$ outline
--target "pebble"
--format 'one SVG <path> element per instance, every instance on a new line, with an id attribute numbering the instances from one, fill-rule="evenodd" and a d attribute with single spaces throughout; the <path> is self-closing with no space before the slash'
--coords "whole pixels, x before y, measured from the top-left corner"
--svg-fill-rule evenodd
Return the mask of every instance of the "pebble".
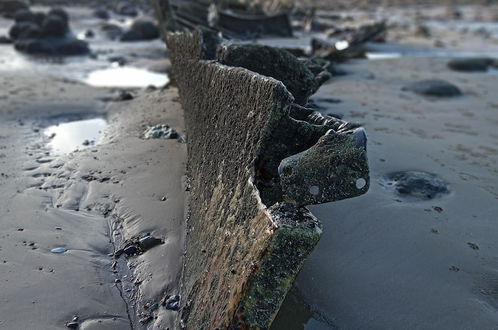
<path id="1" fill-rule="evenodd" d="M 77 329 L 79 326 L 80 325 L 76 322 L 68 322 L 67 324 L 66 322 L 66 327 L 72 329 Z"/>
<path id="2" fill-rule="evenodd" d="M 462 95 L 462 93 L 458 87 L 448 82 L 441 80 L 424 80 L 416 82 L 407 85 L 402 88 L 403 91 L 410 91 L 421 95 L 439 97 L 453 97 Z"/>
<path id="3" fill-rule="evenodd" d="M 386 189 L 391 190 L 402 196 L 409 196 L 424 200 L 430 200 L 442 195 L 447 194 L 450 192 L 445 182 L 437 176 L 431 173 L 420 171 L 406 171 L 404 172 L 396 172 L 386 175 L 380 182 Z M 442 208 L 434 209 L 439 212 L 442 211 Z"/>
<path id="4" fill-rule="evenodd" d="M 123 250 L 123 252 L 129 256 L 136 254 L 138 251 L 137 247 L 134 245 L 127 245 Z"/>
<path id="5" fill-rule="evenodd" d="M 66 248 L 62 247 L 56 247 L 58 248 L 54 248 L 50 251 L 53 253 L 58 254 L 64 253 L 68 251 Z"/>

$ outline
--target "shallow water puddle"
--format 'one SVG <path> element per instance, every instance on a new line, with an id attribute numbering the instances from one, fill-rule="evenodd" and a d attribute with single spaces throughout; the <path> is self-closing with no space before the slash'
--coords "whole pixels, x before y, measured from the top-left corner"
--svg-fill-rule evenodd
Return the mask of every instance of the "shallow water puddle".
<path id="1" fill-rule="evenodd" d="M 387 53 L 380 53 L 368 52 L 364 55 L 370 60 L 379 60 L 390 59 L 401 58 L 403 54 L 394 52 L 390 53 L 386 52 Z"/>
<path id="2" fill-rule="evenodd" d="M 161 87 L 165 85 L 169 82 L 169 77 L 165 74 L 154 73 L 144 69 L 129 67 L 118 67 L 114 68 L 110 68 L 91 72 L 85 80 L 85 83 L 97 87 L 145 87 L 150 86 Z"/>
<path id="3" fill-rule="evenodd" d="M 67 154 L 76 150 L 80 150 L 94 145 L 99 142 L 107 123 L 103 118 L 93 118 L 95 119 L 80 120 L 56 124 L 45 129 L 44 134 L 50 141 L 48 145 L 56 155 Z"/>

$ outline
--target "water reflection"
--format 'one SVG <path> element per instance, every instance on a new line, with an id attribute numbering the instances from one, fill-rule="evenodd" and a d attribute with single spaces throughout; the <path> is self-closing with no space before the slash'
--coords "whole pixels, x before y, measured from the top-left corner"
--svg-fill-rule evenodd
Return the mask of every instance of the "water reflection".
<path id="1" fill-rule="evenodd" d="M 44 132 L 45 135 L 50 141 L 48 145 L 52 150 L 54 154 L 59 155 L 67 154 L 78 149 L 80 150 L 92 146 L 99 142 L 102 134 L 107 124 L 105 120 L 101 118 L 93 118 L 95 119 L 80 120 L 62 123 L 48 127 Z"/>
<path id="2" fill-rule="evenodd" d="M 161 87 L 165 85 L 170 81 L 166 74 L 161 74 L 148 71 L 144 69 L 129 67 L 114 67 L 108 69 L 98 70 L 90 73 L 85 81 L 89 85 L 97 87 L 146 87 L 152 85 L 156 87 Z"/>

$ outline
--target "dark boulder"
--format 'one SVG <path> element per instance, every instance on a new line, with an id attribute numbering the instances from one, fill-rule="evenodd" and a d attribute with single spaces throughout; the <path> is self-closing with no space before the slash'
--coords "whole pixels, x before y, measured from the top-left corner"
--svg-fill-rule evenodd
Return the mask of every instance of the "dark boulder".
<path id="1" fill-rule="evenodd" d="M 35 23 L 41 26 L 47 15 L 45 13 L 41 12 L 36 12 L 34 13 Z"/>
<path id="2" fill-rule="evenodd" d="M 16 41 L 15 48 L 20 51 L 35 55 L 67 56 L 85 55 L 89 53 L 89 49 L 88 44 L 84 41 L 73 38 L 40 38 L 38 39 L 25 39 Z"/>
<path id="3" fill-rule="evenodd" d="M 57 16 L 67 24 L 69 23 L 69 15 L 64 9 L 60 8 L 53 8 L 55 9 L 51 9 L 48 13 L 48 16 Z"/>
<path id="4" fill-rule="evenodd" d="M 221 46 L 218 52 L 218 61 L 223 64 L 235 67 L 241 67 L 263 75 L 271 77 L 281 81 L 295 98 L 295 103 L 302 105 L 306 104 L 308 99 L 318 88 L 320 84 L 313 73 L 308 69 L 306 65 L 297 58 L 285 50 L 262 45 L 250 44 L 237 45 L 233 44 Z"/>
<path id="5" fill-rule="evenodd" d="M 32 22 L 36 23 L 36 18 L 35 14 L 28 9 L 23 9 L 18 11 L 17 11 L 14 16 L 14 19 L 16 23 L 25 22 Z"/>
<path id="6" fill-rule="evenodd" d="M 158 27 L 153 22 L 145 20 L 136 20 L 132 25 L 130 29 L 121 36 L 120 41 L 136 41 L 153 40 L 159 38 L 160 33 Z"/>
<path id="7" fill-rule="evenodd" d="M 444 97 L 453 97 L 462 95 L 462 93 L 458 87 L 452 84 L 442 80 L 424 80 L 422 81 L 415 82 L 405 86 L 401 89 L 404 91 L 410 91 L 418 94 L 427 96 Z"/>
<path id="8" fill-rule="evenodd" d="M 39 26 L 35 23 L 31 22 L 21 22 L 13 25 L 9 32 L 9 35 L 11 39 L 15 40 L 20 39 L 33 38 L 37 38 L 42 35 L 41 34 L 41 30 Z"/>
<path id="9" fill-rule="evenodd" d="M 490 66 L 494 63 L 494 60 L 489 58 L 467 58 L 465 59 L 455 59 L 448 62 L 448 67 L 453 70 L 457 71 L 468 72 L 483 72 L 487 71 Z"/>
<path id="10" fill-rule="evenodd" d="M 10 37 L 4 36 L 0 36 L 0 45 L 10 44 L 12 43 L 12 39 L 8 38 Z"/>
<path id="11" fill-rule="evenodd" d="M 120 41 L 125 42 L 142 41 L 143 39 L 142 35 L 139 31 L 135 30 L 128 30 L 121 35 L 120 40 Z"/>
<path id="12" fill-rule="evenodd" d="M 48 15 L 45 19 L 42 24 L 42 31 L 44 36 L 49 37 L 63 37 L 69 32 L 69 28 L 68 23 L 64 18 L 58 15 Z"/>
<path id="13" fill-rule="evenodd" d="M 3 0 L 1 1 L 0 2 L 0 15 L 1 15 L 7 18 L 14 18 L 15 14 L 20 10 L 28 9 L 29 8 L 27 4 L 23 1 L 13 0 Z"/>

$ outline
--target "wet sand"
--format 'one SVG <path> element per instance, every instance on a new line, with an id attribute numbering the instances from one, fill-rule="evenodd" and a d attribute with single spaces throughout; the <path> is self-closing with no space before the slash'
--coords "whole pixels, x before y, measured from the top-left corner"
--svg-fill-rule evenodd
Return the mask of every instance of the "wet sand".
<path id="1" fill-rule="evenodd" d="M 14 77 L 2 76 L 0 135 L 1 200 L 0 289 L 0 327 L 6 329 L 65 329 L 65 323 L 77 315 L 80 329 L 140 329 L 137 315 L 143 312 L 145 302 L 159 302 L 164 295 L 176 293 L 182 253 L 183 191 L 181 183 L 186 146 L 174 140 L 142 140 L 142 134 L 148 125 L 167 123 L 181 132 L 183 124 L 175 90 L 136 93 L 142 94 L 133 101 L 106 104 L 98 100 L 111 94 L 110 89 L 97 89 L 76 83 L 61 82 L 45 77 L 18 74 Z M 101 144 L 68 155 L 54 156 L 44 129 L 49 125 L 77 118 L 105 118 L 109 123 Z M 119 248 L 122 240 L 148 233 L 161 238 L 165 243 L 128 260 L 131 273 L 123 260 L 114 268 L 112 253 Z M 171 326 L 176 313 L 160 308 L 155 324 Z M 68 251 L 57 255 L 50 251 L 60 246 Z"/>
<path id="2" fill-rule="evenodd" d="M 182 185 L 186 145 L 173 140 L 145 140 L 141 137 L 147 126 L 163 123 L 183 132 L 182 114 L 176 89 L 132 90 L 134 101 L 110 102 L 118 89 L 89 87 L 81 82 L 92 71 L 112 67 L 107 57 L 121 52 L 131 59 L 131 66 L 168 68 L 158 41 L 126 47 L 114 44 L 111 52 L 105 42 L 97 40 L 96 47 L 102 52 L 98 60 L 79 59 L 56 66 L 38 62 L 16 53 L 8 46 L 1 47 L 0 91 L 0 329 L 61 329 L 77 315 L 80 329 L 111 329 L 172 328 L 178 313 L 154 306 L 166 295 L 177 294 L 183 253 L 184 189 Z M 498 164 L 498 75 L 491 73 L 456 73 L 446 67 L 448 57 L 431 57 L 435 36 L 428 39 L 412 38 L 412 29 L 403 33 L 403 47 L 429 47 L 429 55 L 379 60 L 354 60 L 340 67 L 348 73 L 323 86 L 313 98 L 325 113 L 341 114 L 346 121 L 357 121 L 363 124 L 369 136 L 368 150 L 372 183 L 368 194 L 359 198 L 310 208 L 324 224 L 323 239 L 304 267 L 273 328 L 278 329 L 388 329 L 411 328 L 436 329 L 495 329 L 498 325 L 498 262 L 497 258 Z M 56 156 L 43 129 L 58 123 L 101 117 L 108 122 L 99 144 L 80 147 L 82 151 Z M 426 171 L 435 174 L 448 184 L 450 194 L 427 201 L 403 198 L 381 185 L 383 177 L 392 172 L 408 170 Z M 458 85 L 464 96 L 448 99 L 427 98 L 400 89 L 407 83 L 430 78 L 443 79 Z M 123 256 L 117 262 L 111 254 L 121 247 L 124 240 L 148 234 L 164 239 L 164 243 L 126 261 Z M 458 33 L 459 42 L 442 50 L 479 51 L 484 54 L 495 54 L 496 46 L 492 38 Z M 77 9 L 85 18 L 75 21 L 77 33 L 94 23 L 86 15 L 91 11 Z M 388 45 L 372 45 L 380 52 L 399 47 L 394 34 Z M 437 39 L 454 38 L 451 29 L 442 29 Z M 158 317 L 143 325 L 138 321 L 148 315 Z M 8 61 L 12 57 L 23 65 L 13 68 Z M 63 254 L 51 253 L 54 248 L 68 249 Z"/>
<path id="3" fill-rule="evenodd" d="M 359 60 L 343 66 L 350 75 L 339 78 L 321 88 L 315 98 L 325 111 L 342 114 L 345 120 L 361 122 L 368 133 L 369 141 L 368 150 L 372 181 L 370 191 L 364 196 L 355 199 L 311 207 L 312 212 L 322 221 L 324 228 L 322 239 L 299 276 L 296 285 L 301 295 L 301 302 L 310 306 L 313 321 L 299 320 L 300 324 L 286 324 L 284 315 L 279 316 L 280 329 L 321 329 L 312 323 L 319 319 L 324 328 L 365 329 L 397 329 L 402 328 L 443 329 L 494 329 L 498 324 L 498 262 L 496 258 L 498 230 L 496 219 L 498 208 L 498 134 L 498 93 L 497 76 L 489 73 L 456 73 L 446 67 L 447 59 L 415 58 L 402 58 L 374 61 Z M 414 170 L 437 174 L 448 186 L 451 194 L 428 200 L 404 197 L 382 186 L 383 176 L 393 172 Z M 429 98 L 400 90 L 402 86 L 412 81 L 435 78 L 451 81 L 462 89 L 463 96 L 446 99 Z M 328 104 L 319 99 L 338 98 L 342 103 Z"/>

